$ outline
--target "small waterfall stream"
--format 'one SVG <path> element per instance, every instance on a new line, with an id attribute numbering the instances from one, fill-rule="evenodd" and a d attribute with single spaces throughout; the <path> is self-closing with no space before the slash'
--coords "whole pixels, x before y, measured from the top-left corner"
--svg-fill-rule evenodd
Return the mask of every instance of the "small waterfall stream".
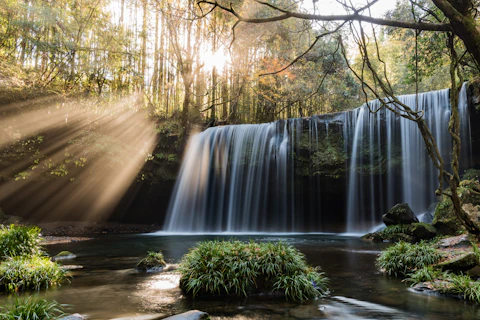
<path id="1" fill-rule="evenodd" d="M 381 222 L 381 215 L 397 202 L 408 202 L 417 215 L 423 212 L 436 200 L 434 193 L 437 186 L 437 172 L 424 149 L 424 143 L 415 123 L 398 116 L 383 108 L 374 114 L 364 105 L 348 112 L 277 121 L 265 124 L 234 125 L 210 128 L 190 138 L 169 207 L 164 229 L 171 232 L 360 232 L 368 230 Z M 451 138 L 448 132 L 448 123 L 450 115 L 449 89 L 418 94 L 418 110 L 424 110 L 424 117 L 435 138 L 441 153 L 447 164 L 451 150 Z M 469 114 L 466 99 L 466 85 L 461 90 L 459 105 L 461 120 L 462 156 L 464 169 L 470 164 L 471 158 Z M 415 109 L 416 95 L 399 96 L 401 102 Z M 379 101 L 371 101 L 370 105 L 375 111 L 380 105 Z"/>

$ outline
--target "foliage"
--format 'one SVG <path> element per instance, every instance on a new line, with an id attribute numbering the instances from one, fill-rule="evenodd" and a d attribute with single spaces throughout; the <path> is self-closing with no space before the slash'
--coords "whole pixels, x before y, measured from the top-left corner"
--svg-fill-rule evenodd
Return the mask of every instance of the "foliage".
<path id="1" fill-rule="evenodd" d="M 388 275 L 404 276 L 413 271 L 436 263 L 441 259 L 441 254 L 429 244 L 423 241 L 417 244 L 412 244 L 401 241 L 383 251 L 376 261 L 377 266 L 385 270 Z"/>
<path id="2" fill-rule="evenodd" d="M 462 176 L 462 180 L 479 180 L 480 175 L 480 171 L 479 169 L 475 169 L 471 168 L 472 169 L 465 170 L 464 174 Z"/>
<path id="3" fill-rule="evenodd" d="M 0 320 L 39 320 L 58 319 L 66 314 L 63 311 L 64 306 L 55 301 L 49 302 L 43 299 L 37 300 L 32 297 L 23 298 L 23 299 L 16 297 L 14 302 L 6 306 L 0 307 Z"/>
<path id="4" fill-rule="evenodd" d="M 51 261 L 48 257 L 36 256 L 20 256 L 16 257 L 12 257 L 0 264 L 0 284 L 6 291 L 15 292 L 22 290 L 27 290 L 31 289 L 38 290 L 42 288 L 48 288 L 52 286 L 60 285 L 67 277 L 67 271 L 56 263 Z"/>
<path id="5" fill-rule="evenodd" d="M 385 236 L 383 237 L 394 235 L 400 233 L 410 234 L 411 233 L 411 229 L 410 225 L 403 224 L 399 224 L 397 225 L 392 225 L 388 226 L 384 229 L 381 232 L 382 236 Z"/>
<path id="6" fill-rule="evenodd" d="M 480 281 L 475 281 L 470 277 L 466 275 L 461 274 L 461 275 L 450 274 L 447 279 L 450 282 L 451 286 L 447 286 L 442 289 L 446 293 L 450 293 L 457 294 L 463 296 L 463 299 L 477 303 L 480 303 Z"/>
<path id="7" fill-rule="evenodd" d="M 10 226 L 0 226 L 0 260 L 4 260 L 8 257 L 21 256 L 37 255 L 43 252 L 39 245 L 40 237 L 40 228 L 33 226 L 24 226 L 11 224 Z"/>
<path id="8" fill-rule="evenodd" d="M 419 269 L 408 275 L 408 277 L 404 279 L 405 282 L 411 284 L 409 285 L 413 286 L 419 283 L 426 282 L 430 282 L 435 280 L 436 279 L 447 275 L 447 273 L 440 270 L 436 269 L 432 266 L 426 266 L 420 269 Z"/>
<path id="9" fill-rule="evenodd" d="M 148 251 L 147 256 L 137 263 L 137 268 L 142 269 L 147 269 L 166 266 L 166 262 L 164 261 L 164 257 L 161 251 L 157 252 L 153 251 Z"/>
<path id="10" fill-rule="evenodd" d="M 205 241 L 200 243 L 183 257 L 179 269 L 182 275 L 180 283 L 183 289 L 194 296 L 204 294 L 208 295 L 231 294 L 247 296 L 250 292 L 270 290 L 284 292 L 287 298 L 293 300 L 303 300 L 327 294 L 327 277 L 307 265 L 304 255 L 291 246 L 282 242 L 274 243 L 261 243 L 232 241 Z"/>

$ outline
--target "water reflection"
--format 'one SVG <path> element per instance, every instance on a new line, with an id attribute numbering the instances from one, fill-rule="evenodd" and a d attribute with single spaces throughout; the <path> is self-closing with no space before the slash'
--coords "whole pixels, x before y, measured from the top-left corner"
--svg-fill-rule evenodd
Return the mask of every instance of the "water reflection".
<path id="1" fill-rule="evenodd" d="M 210 235 L 176 236 L 105 235 L 92 241 L 53 245 L 47 248 L 52 255 L 64 250 L 74 252 L 78 257 L 70 263 L 85 266 L 80 270 L 76 270 L 71 284 L 36 294 L 43 298 L 73 305 L 72 311 L 87 315 L 91 319 L 109 319 L 158 313 L 166 316 L 192 309 L 198 309 L 210 313 L 213 319 L 402 319 L 472 319 L 480 317 L 480 308 L 472 304 L 458 300 L 413 292 L 399 280 L 381 274 L 374 265 L 375 258 L 385 244 L 366 243 L 358 239 L 331 235 L 290 235 L 286 237 L 263 235 L 235 236 L 238 240 L 273 241 L 283 240 L 293 245 L 305 254 L 309 264 L 320 267 L 329 275 L 332 292 L 331 297 L 300 303 L 290 302 L 281 297 L 257 296 L 246 299 L 214 299 L 194 300 L 184 296 L 178 285 L 179 277 L 172 272 L 160 273 L 144 273 L 135 271 L 134 266 L 150 250 L 162 250 L 168 263 L 175 263 L 198 242 L 207 239 L 229 239 L 229 236 Z M 0 306 L 7 300 L 7 295 L 0 295 Z"/>

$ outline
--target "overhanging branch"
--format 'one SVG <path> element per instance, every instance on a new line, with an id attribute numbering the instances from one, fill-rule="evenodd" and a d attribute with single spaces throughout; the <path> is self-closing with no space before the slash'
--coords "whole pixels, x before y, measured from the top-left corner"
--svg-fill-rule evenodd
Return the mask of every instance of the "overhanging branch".
<path id="1" fill-rule="evenodd" d="M 246 17 L 238 13 L 233 7 L 234 6 L 227 7 L 215 1 L 201 0 L 197 2 L 200 5 L 205 4 L 213 6 L 213 9 L 218 8 L 230 13 L 236 17 L 238 21 L 248 23 L 260 24 L 263 23 L 280 21 L 292 18 L 305 20 L 329 22 L 334 21 L 346 21 L 344 22 L 354 21 L 365 22 L 379 25 L 409 29 L 431 31 L 452 31 L 450 24 L 444 23 L 411 22 L 372 17 L 355 13 L 351 14 L 337 15 L 323 15 L 294 12 L 281 9 L 280 14 L 265 18 L 252 18 Z"/>

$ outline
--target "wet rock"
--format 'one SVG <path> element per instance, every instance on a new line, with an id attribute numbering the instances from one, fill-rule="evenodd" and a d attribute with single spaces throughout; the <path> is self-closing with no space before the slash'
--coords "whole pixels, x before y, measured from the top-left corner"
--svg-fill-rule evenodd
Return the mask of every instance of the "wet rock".
<path id="1" fill-rule="evenodd" d="M 434 214 L 435 206 L 430 212 L 430 206 L 428 210 L 428 211 L 424 213 L 421 219 L 419 219 L 420 221 L 425 223 L 432 224 L 434 218 Z"/>
<path id="2" fill-rule="evenodd" d="M 378 233 L 368 233 L 361 237 L 361 239 L 374 242 L 374 243 L 378 243 L 383 242 L 383 240 L 382 236 Z"/>
<path id="3" fill-rule="evenodd" d="M 461 254 L 457 255 L 446 261 L 439 263 L 437 266 L 442 268 L 444 270 L 450 270 L 455 272 L 466 271 L 471 269 L 478 265 L 478 258 L 474 252 L 468 252 Z"/>
<path id="4" fill-rule="evenodd" d="M 52 258 L 53 261 L 68 260 L 75 259 L 76 257 L 76 255 L 68 251 L 62 251 Z"/>
<path id="5" fill-rule="evenodd" d="M 431 225 L 426 223 L 418 222 L 420 223 L 416 223 L 412 224 L 411 232 L 414 237 L 419 240 L 427 239 L 431 239 L 435 237 L 437 232 L 435 228 Z"/>
<path id="6" fill-rule="evenodd" d="M 387 213 L 382 216 L 383 221 L 387 226 L 401 224 L 409 224 L 419 222 L 418 218 L 415 215 L 407 203 L 400 203 L 391 208 Z"/>
<path id="7" fill-rule="evenodd" d="M 6 215 L 4 217 L 4 224 L 8 225 L 9 224 L 18 224 L 23 222 L 23 218 L 18 216 Z"/>
<path id="8" fill-rule="evenodd" d="M 164 320 L 209 320 L 210 318 L 209 314 L 208 313 L 197 310 L 191 310 L 191 311 L 165 318 Z"/>
<path id="9" fill-rule="evenodd" d="M 158 314 L 148 314 L 144 315 L 134 316 L 118 318 L 110 319 L 113 320 L 156 320 L 163 319 L 164 317 L 164 315 Z"/>
<path id="10" fill-rule="evenodd" d="M 80 314 L 76 313 L 74 314 L 60 318 L 58 319 L 61 320 L 82 320 L 86 319 L 85 317 Z"/>
<path id="11" fill-rule="evenodd" d="M 423 283 L 419 283 L 413 286 L 412 289 L 415 291 L 429 293 L 433 293 L 438 291 L 438 289 L 434 286 L 432 282 L 421 282 Z"/>
<path id="12" fill-rule="evenodd" d="M 302 305 L 297 307 L 290 310 L 289 314 L 293 317 L 297 319 L 321 319 L 325 317 L 325 315 L 323 311 L 316 305 L 312 305 L 306 304 L 308 305 Z"/>
<path id="13" fill-rule="evenodd" d="M 83 269 L 84 267 L 80 265 L 62 265 L 61 267 L 62 269 L 70 271 L 75 270 Z"/>

